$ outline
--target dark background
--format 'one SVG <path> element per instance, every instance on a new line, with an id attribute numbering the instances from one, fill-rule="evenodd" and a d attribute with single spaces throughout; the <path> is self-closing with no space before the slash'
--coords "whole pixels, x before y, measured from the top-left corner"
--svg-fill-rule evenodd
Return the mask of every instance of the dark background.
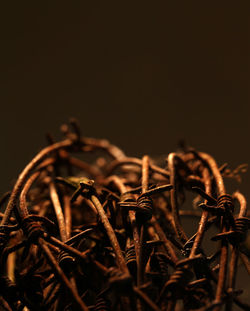
<path id="1" fill-rule="evenodd" d="M 1 89 L 0 93 L 1 113 L 0 131 L 1 139 L 1 192 L 9 189 L 10 183 L 39 149 L 46 144 L 45 132 L 59 133 L 59 126 L 73 116 L 79 118 L 84 135 L 108 139 L 123 148 L 128 155 L 140 155 L 147 153 L 154 155 L 166 154 L 176 149 L 179 140 L 183 138 L 192 146 L 215 156 L 220 165 L 227 161 L 233 169 L 239 163 L 249 162 L 250 152 L 248 137 L 250 126 L 248 111 L 249 99 L 249 1 L 186 1 L 144 2 L 74 1 L 45 3 L 46 1 L 7 1 L 1 3 Z M 241 188 L 247 194 L 250 184 L 249 174 L 244 176 Z"/>
<path id="2" fill-rule="evenodd" d="M 61 2 L 31 1 L 2 1 L 0 5 L 0 63 L 0 100 L 1 108 L 0 131 L 1 156 L 0 169 L 0 193 L 5 192 L 11 188 L 16 177 L 32 157 L 46 144 L 45 133 L 49 131 L 59 136 L 59 126 L 73 115 L 79 119 L 84 135 L 108 139 L 122 148 L 128 155 L 137 156 L 147 153 L 155 157 L 176 150 L 179 139 L 186 139 L 187 143 L 198 149 L 212 154 L 220 165 L 227 161 L 232 169 L 239 164 L 250 162 L 249 134 L 250 130 L 249 109 L 249 1 L 157 1 L 145 2 L 73 1 Z M 249 199 L 250 174 L 246 173 L 240 186 L 235 183 L 234 189 L 239 188 Z M 241 279 L 246 286 L 248 280 L 243 275 Z"/>
<path id="3" fill-rule="evenodd" d="M 45 133 L 49 131 L 57 135 L 61 124 L 74 115 L 80 120 L 84 135 L 108 139 L 123 148 L 128 155 L 141 155 L 145 153 L 156 156 L 176 150 L 179 140 L 184 138 L 191 145 L 200 150 L 208 152 L 215 156 L 220 165 L 227 161 L 232 169 L 238 164 L 250 161 L 250 150 L 248 138 L 250 126 L 248 111 L 249 99 L 249 1 L 185 1 L 145 2 L 73 1 L 61 2 L 31 1 L 1 2 L 1 56 L 0 60 L 1 88 L 0 92 L 1 114 L 0 131 L 1 139 L 0 188 L 1 192 L 8 190 L 20 171 L 38 150 L 46 144 Z M 239 188 L 248 196 L 250 177 L 247 172 Z"/>

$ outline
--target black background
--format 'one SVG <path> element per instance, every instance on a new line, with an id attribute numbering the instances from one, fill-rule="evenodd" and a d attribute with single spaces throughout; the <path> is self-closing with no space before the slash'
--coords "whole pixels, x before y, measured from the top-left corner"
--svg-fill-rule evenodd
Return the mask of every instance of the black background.
<path id="1" fill-rule="evenodd" d="M 45 132 L 53 132 L 59 139 L 59 126 L 73 115 L 79 119 L 84 135 L 108 139 L 122 148 L 130 156 L 140 156 L 146 153 L 156 157 L 176 150 L 179 140 L 184 139 L 195 148 L 212 154 L 220 165 L 227 161 L 232 169 L 242 163 L 248 163 L 250 158 L 249 134 L 250 130 L 249 109 L 249 1 L 153 1 L 149 2 L 105 1 L 69 1 L 65 2 L 41 1 L 1 1 L 0 8 L 1 55 L 0 62 L 0 99 L 1 107 L 0 136 L 1 140 L 0 185 L 1 193 L 10 189 L 16 177 L 32 157 L 46 144 Z M 249 199 L 250 174 L 246 173 L 240 186 L 235 183 L 234 189 L 239 188 Z"/>
<path id="2" fill-rule="evenodd" d="M 36 152 L 47 143 L 43 137 L 46 132 L 59 133 L 59 126 L 73 115 L 80 120 L 84 135 L 108 139 L 123 148 L 128 155 L 141 155 L 145 153 L 155 156 L 176 150 L 178 141 L 184 138 L 191 145 L 200 150 L 211 153 L 221 165 L 227 161 L 233 169 L 239 163 L 249 162 L 250 152 L 248 136 L 250 127 L 248 114 L 249 96 L 249 20 L 249 1 L 224 2 L 220 1 L 164 1 L 140 2 L 78 1 L 57 2 L 35 1 L 6 1 L 5 5 L 1 4 L 1 89 L 0 93 L 1 109 L 0 133 L 1 137 L 1 191 L 8 190 L 11 182 Z M 250 184 L 250 175 L 244 175 L 241 188 L 246 194 Z"/>
<path id="3" fill-rule="evenodd" d="M 250 152 L 248 136 L 250 127 L 248 114 L 249 96 L 249 20 L 249 1 L 164 1 L 140 2 L 80 1 L 55 2 L 37 1 L 6 1 L 1 3 L 1 89 L 0 93 L 1 111 L 0 133 L 1 137 L 1 180 L 0 191 L 7 190 L 17 175 L 31 158 L 46 142 L 44 134 L 49 131 L 57 135 L 61 124 L 74 115 L 80 120 L 84 135 L 108 139 L 123 148 L 128 155 L 141 155 L 145 153 L 155 156 L 176 150 L 178 141 L 184 138 L 191 145 L 200 150 L 211 153 L 221 165 L 227 161 L 233 169 L 239 163 L 249 162 Z M 239 187 L 246 195 L 250 185 L 250 178 L 248 174 L 243 177 L 243 184 Z"/>

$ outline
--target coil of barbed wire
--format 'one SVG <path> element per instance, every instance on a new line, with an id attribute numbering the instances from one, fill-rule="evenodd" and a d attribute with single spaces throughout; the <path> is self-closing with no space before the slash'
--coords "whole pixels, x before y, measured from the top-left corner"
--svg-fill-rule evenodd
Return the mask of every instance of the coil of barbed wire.
<path id="1" fill-rule="evenodd" d="M 0 236 L 0 309 L 11 311 L 50 310 L 141 311 L 153 310 L 180 311 L 192 310 L 233 311 L 237 309 L 250 310 L 245 291 L 241 286 L 237 268 L 240 264 L 250 274 L 250 254 L 248 230 L 250 223 L 246 199 L 239 191 L 228 193 L 225 186 L 234 176 L 231 172 L 243 173 L 241 169 L 219 166 L 211 155 L 186 146 L 167 156 L 164 164 L 147 155 L 141 158 L 127 156 L 125 152 L 105 139 L 98 139 L 82 136 L 78 121 L 74 119 L 62 127 L 63 138 L 57 142 L 48 134 L 48 143 L 27 165 L 19 175 L 12 190 L 0 198 L 1 213 Z M 208 237 L 215 242 L 208 243 Z"/>

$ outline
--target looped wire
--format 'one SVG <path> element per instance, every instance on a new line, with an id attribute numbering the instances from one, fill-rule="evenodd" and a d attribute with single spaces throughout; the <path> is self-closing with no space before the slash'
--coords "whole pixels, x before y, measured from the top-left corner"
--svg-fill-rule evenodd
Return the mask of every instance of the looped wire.
<path id="1" fill-rule="evenodd" d="M 132 245 L 126 249 L 125 256 L 125 260 L 128 267 L 130 271 L 133 275 L 136 273 L 137 266 L 136 261 L 136 254 L 134 245 Z"/>
<path id="2" fill-rule="evenodd" d="M 245 237 L 245 235 L 247 231 L 250 227 L 250 219 L 245 217 L 240 217 L 235 220 L 235 230 L 234 230 L 239 237 L 240 240 L 243 241 Z"/>
<path id="3" fill-rule="evenodd" d="M 177 289 L 183 289 L 190 281 L 193 276 L 193 274 L 188 267 L 184 266 L 182 267 L 177 267 L 177 268 L 165 285 L 164 287 L 164 291 L 172 291 L 172 292 Z"/>
<path id="4" fill-rule="evenodd" d="M 153 201 L 151 198 L 151 197 L 144 195 L 140 195 L 137 200 L 137 203 L 138 209 L 136 213 L 136 215 L 140 221 L 145 222 L 151 219 L 153 214 Z"/>
<path id="5" fill-rule="evenodd" d="M 96 302 L 94 307 L 94 311 L 109 311 L 110 309 L 110 305 L 109 301 L 105 298 L 104 299 L 103 295 L 98 295 L 96 298 Z"/>
<path id="6" fill-rule="evenodd" d="M 38 239 L 38 238 L 43 236 L 45 232 L 43 228 L 40 223 L 34 220 L 29 215 L 22 220 L 22 228 L 24 233 L 27 237 L 28 240 L 32 243 L 36 244 Z"/>
<path id="7" fill-rule="evenodd" d="M 194 257 L 181 260 L 176 263 L 176 268 L 175 272 L 171 275 L 170 279 L 166 282 L 164 287 L 160 295 L 162 297 L 165 292 L 169 291 L 173 293 L 174 291 L 178 290 L 178 293 L 182 293 L 181 292 L 188 284 L 192 278 L 193 274 L 189 267 L 190 264 L 195 264 L 193 263 L 199 262 L 203 260 L 203 258 L 202 254 L 199 254 Z M 175 292 L 176 296 L 177 292 Z"/>
<path id="8" fill-rule="evenodd" d="M 234 245 L 235 244 L 240 243 L 244 241 L 246 237 L 246 233 L 250 226 L 250 219 L 249 219 L 245 217 L 240 217 L 235 220 L 233 230 L 226 232 L 220 233 L 213 237 L 212 238 L 211 240 L 214 241 L 225 239 L 228 239 L 230 243 Z"/>
<path id="9" fill-rule="evenodd" d="M 60 267 L 61 267 L 64 272 L 68 273 L 72 271 L 75 265 L 75 258 L 73 257 L 67 252 L 63 250 L 61 250 L 58 255 L 58 259 Z"/>
<path id="10" fill-rule="evenodd" d="M 133 202 L 135 201 L 134 197 L 134 194 L 129 192 L 126 192 L 122 194 L 120 198 L 120 202 Z"/>
<path id="11" fill-rule="evenodd" d="M 215 205 L 212 201 L 211 205 L 203 203 L 200 204 L 199 207 L 205 210 L 210 212 L 212 214 L 218 216 L 226 216 L 227 220 L 229 220 L 230 223 L 233 224 L 233 218 L 232 214 L 234 210 L 234 206 L 233 199 L 230 195 L 226 194 L 224 195 L 219 196 Z"/>
<path id="12" fill-rule="evenodd" d="M 219 196 L 218 200 L 217 201 L 217 208 L 224 209 L 226 211 L 233 212 L 234 208 L 233 198 L 230 195 L 226 194 L 224 195 Z"/>

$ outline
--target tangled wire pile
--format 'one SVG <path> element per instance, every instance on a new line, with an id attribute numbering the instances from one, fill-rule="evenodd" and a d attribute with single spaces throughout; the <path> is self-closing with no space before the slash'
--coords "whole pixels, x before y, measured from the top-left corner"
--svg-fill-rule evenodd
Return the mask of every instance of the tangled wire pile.
<path id="1" fill-rule="evenodd" d="M 117 147 L 104 140 L 82 137 L 77 122 L 71 119 L 70 125 L 62 125 L 64 140 L 55 143 L 49 135 L 49 145 L 36 155 L 19 176 L 12 191 L 3 195 L 0 204 L 7 207 L 1 215 L 0 236 L 1 267 L 0 282 L 0 302 L 3 310 L 92 310 L 96 311 L 121 310 L 155 311 L 164 310 L 235 310 L 235 305 L 244 310 L 250 310 L 249 306 L 240 299 L 241 291 L 235 288 L 238 259 L 242 261 L 249 274 L 250 265 L 244 243 L 249 225 L 245 197 L 237 191 L 230 195 L 225 191 L 224 178 L 234 175 L 225 164 L 220 169 L 210 155 L 185 147 L 181 152 L 168 154 L 165 167 L 158 166 L 146 155 L 141 159 L 128 157 Z M 180 220 L 187 216 L 196 218 L 200 217 L 195 234 L 188 237 Z M 204 240 L 211 227 L 218 233 L 212 237 L 214 249 L 209 255 Z M 184 209 L 187 191 L 196 194 L 195 200 Z M 84 153 L 85 161 L 79 159 L 78 153 Z M 238 178 L 242 166 L 234 174 Z"/>

